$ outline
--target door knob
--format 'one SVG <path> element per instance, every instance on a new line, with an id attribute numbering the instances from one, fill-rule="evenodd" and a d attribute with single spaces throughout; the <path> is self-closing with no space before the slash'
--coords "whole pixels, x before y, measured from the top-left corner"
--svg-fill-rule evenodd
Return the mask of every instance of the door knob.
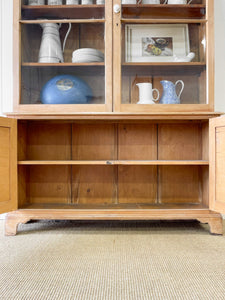
<path id="1" fill-rule="evenodd" d="M 119 4 L 115 4 L 114 7 L 114 13 L 118 14 L 119 12 L 120 14 L 120 5 Z"/>

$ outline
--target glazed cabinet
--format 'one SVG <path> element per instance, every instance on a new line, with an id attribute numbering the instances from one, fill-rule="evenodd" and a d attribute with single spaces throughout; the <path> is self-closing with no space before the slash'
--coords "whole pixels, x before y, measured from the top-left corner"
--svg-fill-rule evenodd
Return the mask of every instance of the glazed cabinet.
<path id="1" fill-rule="evenodd" d="M 82 0 L 73 5 L 67 5 L 65 0 L 61 5 L 31 5 L 29 0 L 15 1 L 14 10 L 14 111 L 0 120 L 0 212 L 9 212 L 6 221 L 6 235 L 16 235 L 17 224 L 42 219 L 111 220 L 180 220 L 195 219 L 209 224 L 211 233 L 222 234 L 222 219 L 220 214 L 225 212 L 224 168 L 225 118 L 214 112 L 213 0 L 194 0 L 189 4 L 182 4 L 177 1 L 147 1 L 119 0 L 100 2 L 95 0 L 86 5 Z"/>
<path id="2" fill-rule="evenodd" d="M 136 113 L 214 111 L 214 96 L 213 83 L 214 79 L 213 46 L 213 0 L 192 0 L 191 4 L 163 4 L 164 0 L 156 1 L 135 1 L 122 1 L 118 0 L 110 1 L 100 4 L 95 0 L 91 0 L 92 4 L 86 5 L 82 4 L 82 0 L 76 5 L 67 5 L 65 0 L 62 5 L 44 5 L 38 6 L 30 5 L 28 0 L 15 1 L 14 34 L 15 45 L 14 54 L 15 67 L 14 71 L 15 77 L 14 110 L 21 113 L 37 113 L 41 114 L 81 112 L 103 112 Z M 68 96 L 70 91 L 76 93 L 75 82 L 71 82 L 69 75 L 81 79 L 89 86 L 92 91 L 89 99 L 72 97 L 70 102 Z M 151 88 L 158 92 L 153 97 L 157 101 L 140 101 L 139 83 L 151 83 Z M 171 99 L 164 95 L 169 89 L 164 85 L 165 81 L 176 84 L 176 93 L 178 97 Z M 56 78 L 54 90 L 47 89 L 46 94 L 44 87 L 52 78 Z M 52 93 L 52 99 L 46 99 L 44 95 Z M 58 43 L 51 37 L 58 34 Z M 67 81 L 59 76 L 68 75 Z M 144 4 L 146 3 L 156 2 L 159 4 Z"/>

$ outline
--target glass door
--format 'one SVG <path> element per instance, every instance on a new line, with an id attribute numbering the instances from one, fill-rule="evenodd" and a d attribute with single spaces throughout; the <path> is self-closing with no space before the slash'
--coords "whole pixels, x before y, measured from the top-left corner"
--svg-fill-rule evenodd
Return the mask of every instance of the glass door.
<path id="1" fill-rule="evenodd" d="M 181 112 L 204 111 L 213 111 L 214 107 L 213 93 L 213 23 L 210 14 L 213 9 L 213 1 L 194 0 L 190 3 L 187 1 L 175 0 L 114 0 L 114 107 L 114 111 L 143 113 L 158 112 Z"/>
<path id="2" fill-rule="evenodd" d="M 28 0 L 22 0 L 15 19 L 17 34 L 16 38 L 20 41 L 20 47 L 15 49 L 15 58 L 19 63 L 20 68 L 15 70 L 19 83 L 15 84 L 15 110 L 22 112 L 49 113 L 56 113 L 97 112 L 112 111 L 112 1 L 86 0 L 73 1 L 63 0 L 52 1 Z"/>

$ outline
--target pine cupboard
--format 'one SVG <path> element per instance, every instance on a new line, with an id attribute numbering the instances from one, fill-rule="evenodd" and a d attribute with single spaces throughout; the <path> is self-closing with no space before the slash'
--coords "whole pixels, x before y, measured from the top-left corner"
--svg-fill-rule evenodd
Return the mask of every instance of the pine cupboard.
<path id="1" fill-rule="evenodd" d="M 224 165 L 225 147 L 225 118 L 214 112 L 214 95 L 213 28 L 213 1 L 193 0 L 191 5 L 181 5 L 121 4 L 119 0 L 106 1 L 105 5 L 89 5 L 31 6 L 25 1 L 14 1 L 14 76 L 14 112 L 0 119 L 0 213 L 8 212 L 6 220 L 6 235 L 16 235 L 18 223 L 42 219 L 111 220 L 182 220 L 195 219 L 209 224 L 211 233 L 222 234 L 222 222 L 221 213 L 225 213 Z M 43 104 L 40 97 L 42 87 L 49 79 L 62 74 L 78 76 L 88 83 L 94 93 L 91 101 L 86 104 Z M 38 56 L 42 33 L 40 23 L 60 23 L 60 37 L 63 41 L 70 23 L 71 29 L 65 48 L 63 63 L 39 63 Z M 179 104 L 138 104 L 139 98 L 138 83 L 148 82 L 163 95 L 161 80 L 174 82 L 181 80 L 185 83 Z M 93 47 L 104 54 L 104 62 L 72 62 L 73 50 Z M 183 51 L 195 53 L 193 59 L 189 61 L 179 57 Z"/>

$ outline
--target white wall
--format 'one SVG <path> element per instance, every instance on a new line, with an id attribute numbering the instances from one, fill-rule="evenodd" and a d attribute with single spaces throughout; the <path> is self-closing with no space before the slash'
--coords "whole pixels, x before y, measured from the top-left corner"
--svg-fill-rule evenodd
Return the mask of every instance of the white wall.
<path id="1" fill-rule="evenodd" d="M 12 27 L 13 13 L 13 0 L 0 0 L 0 113 L 10 111 L 12 110 L 12 97 L 13 93 L 12 88 L 13 81 L 12 64 L 12 56 L 13 42 L 12 33 L 13 25 Z M 225 79 L 225 0 L 215 0 L 215 72 L 215 110 L 218 111 L 225 112 L 225 97 L 224 93 Z"/>
<path id="2" fill-rule="evenodd" d="M 12 110 L 12 101 L 13 93 L 12 89 L 13 85 L 12 60 L 13 42 L 12 34 L 13 26 L 12 21 L 13 23 L 13 0 L 0 0 L 0 113 L 10 111 Z"/>

